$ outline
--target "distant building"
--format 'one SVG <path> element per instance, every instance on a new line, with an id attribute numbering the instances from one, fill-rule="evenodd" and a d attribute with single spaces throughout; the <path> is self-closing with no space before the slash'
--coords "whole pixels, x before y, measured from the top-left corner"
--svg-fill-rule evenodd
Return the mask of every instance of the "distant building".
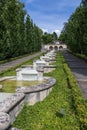
<path id="1" fill-rule="evenodd" d="M 59 50 L 63 50 L 67 49 L 67 45 L 59 42 L 58 41 L 53 44 L 48 44 L 43 46 L 43 50 L 47 51 L 52 50 L 58 51 Z"/>

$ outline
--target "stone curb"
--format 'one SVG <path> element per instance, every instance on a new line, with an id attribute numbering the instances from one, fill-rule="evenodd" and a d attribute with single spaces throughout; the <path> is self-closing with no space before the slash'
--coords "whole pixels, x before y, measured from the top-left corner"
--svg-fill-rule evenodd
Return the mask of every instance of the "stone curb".
<path id="1" fill-rule="evenodd" d="M 11 120 L 9 115 L 7 113 L 1 112 L 0 113 L 0 130 L 7 130 L 11 124 Z"/>
<path id="2" fill-rule="evenodd" d="M 46 81 L 46 83 L 43 83 L 39 85 L 33 86 L 29 87 L 31 86 L 27 87 L 18 87 L 16 90 L 16 92 L 21 93 L 19 92 L 26 93 L 30 93 L 34 92 L 32 93 L 36 92 L 43 91 L 51 87 L 55 84 L 56 80 L 54 78 L 50 77 L 46 77 L 44 78 Z"/>

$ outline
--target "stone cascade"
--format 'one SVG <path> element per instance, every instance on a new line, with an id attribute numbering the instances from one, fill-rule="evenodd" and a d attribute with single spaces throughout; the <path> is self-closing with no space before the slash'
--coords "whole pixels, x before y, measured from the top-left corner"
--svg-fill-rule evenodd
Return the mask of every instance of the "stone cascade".
<path id="1" fill-rule="evenodd" d="M 11 96 L 8 98 L 7 98 L 1 102 L 0 103 L 0 130 L 20 130 L 16 128 L 12 128 L 11 126 L 12 124 L 15 120 L 18 114 L 19 114 L 23 107 L 25 103 L 29 105 L 33 105 L 37 102 L 43 101 L 49 94 L 51 90 L 52 91 L 53 86 L 56 82 L 56 80 L 54 78 L 50 77 L 45 77 L 43 78 L 47 81 L 43 83 L 35 86 L 29 87 L 19 87 L 16 89 L 16 93 L 15 93 Z"/>
<path id="2" fill-rule="evenodd" d="M 44 73 L 47 73 L 53 71 L 57 66 L 51 64 L 55 63 L 56 59 L 55 61 L 56 53 L 53 51 L 51 51 L 49 52 L 43 56 L 40 57 L 41 60 L 45 60 L 48 64 L 49 65 L 45 65 L 44 68 Z"/>
<path id="3" fill-rule="evenodd" d="M 56 80 L 54 78 L 50 77 L 44 77 L 45 82 L 40 84 L 36 86 L 28 87 L 18 87 L 16 90 L 17 93 L 24 93 L 25 95 L 25 103 L 27 103 L 29 105 L 34 105 L 36 102 L 43 101 L 45 97 L 46 98 L 48 94 L 49 96 L 49 92 L 52 90 L 53 86 L 56 82 Z"/>
<path id="4" fill-rule="evenodd" d="M 26 81 L 39 80 L 38 73 L 36 70 L 26 67 L 27 68 L 21 68 L 16 70 L 17 74 L 17 80 L 20 80 L 18 81 L 22 80 Z"/>
<path id="5" fill-rule="evenodd" d="M 49 94 L 52 90 L 53 86 L 56 82 L 56 80 L 54 78 L 50 77 L 44 77 L 43 74 L 46 73 L 47 73 L 55 69 L 57 67 L 51 63 L 55 62 L 56 53 L 53 51 L 51 51 L 49 52 L 43 56 L 41 56 L 39 60 L 33 61 L 33 65 L 24 65 L 20 68 L 16 69 L 16 74 L 17 72 L 16 78 L 15 76 L 0 78 L 0 81 L 8 79 L 15 79 L 19 81 L 21 80 L 28 81 L 44 81 L 39 84 L 40 85 L 28 86 L 23 86 L 17 87 L 16 92 L 9 97 L 0 102 L 0 130 L 18 130 L 20 129 L 14 128 L 12 128 L 12 124 L 15 120 L 17 116 L 20 112 L 25 104 L 29 105 L 33 105 L 37 102 L 43 101 Z M 0 89 L 2 89 L 2 84 Z"/>
<path id="6" fill-rule="evenodd" d="M 37 60 L 33 62 L 33 66 L 35 70 L 36 68 L 36 71 L 38 67 L 43 67 L 49 64 L 44 60 Z"/>
<path id="7" fill-rule="evenodd" d="M 32 81 L 43 81 L 44 80 L 43 73 L 45 72 L 49 72 L 53 70 L 54 70 L 55 66 L 49 64 L 56 62 L 55 61 L 56 53 L 53 51 L 51 51 L 49 52 L 43 56 L 40 57 L 40 59 L 33 61 L 33 65 L 31 66 L 26 65 L 28 66 L 22 66 L 22 68 L 20 68 L 16 69 L 17 74 L 16 78 L 17 80 Z"/>

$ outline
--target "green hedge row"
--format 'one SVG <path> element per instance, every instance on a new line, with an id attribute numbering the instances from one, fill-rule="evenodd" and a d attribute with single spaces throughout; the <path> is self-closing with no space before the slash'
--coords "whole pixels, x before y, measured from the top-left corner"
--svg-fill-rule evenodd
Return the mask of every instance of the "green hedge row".
<path id="1" fill-rule="evenodd" d="M 79 88 L 76 82 L 75 78 L 71 72 L 71 71 L 66 63 L 64 65 L 64 69 L 67 75 L 67 76 L 71 90 L 71 93 L 74 107 L 76 111 L 77 117 L 81 125 L 79 126 L 81 126 L 81 130 L 87 130 L 87 105 L 85 101 Z"/>
<path id="2" fill-rule="evenodd" d="M 79 53 L 75 54 L 76 56 L 82 59 L 87 62 L 87 56 L 83 54 L 77 54 Z"/>
<path id="3" fill-rule="evenodd" d="M 67 51 L 72 54 L 73 54 L 73 55 L 78 57 L 78 58 L 82 59 L 87 62 L 87 56 L 83 54 L 78 53 L 74 53 L 70 50 Z"/>

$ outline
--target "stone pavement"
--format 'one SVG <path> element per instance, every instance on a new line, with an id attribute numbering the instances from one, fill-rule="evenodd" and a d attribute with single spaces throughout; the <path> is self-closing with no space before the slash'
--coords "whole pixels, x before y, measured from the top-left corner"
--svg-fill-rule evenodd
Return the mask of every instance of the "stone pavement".
<path id="1" fill-rule="evenodd" d="M 0 64 L 0 72 L 8 69 L 12 67 L 14 67 L 22 63 L 35 57 L 40 55 L 42 52 L 40 52 L 33 54 L 19 59 L 13 60 L 13 61 L 2 64 Z"/>
<path id="2" fill-rule="evenodd" d="M 71 70 L 75 76 L 78 84 L 82 92 L 84 97 L 87 99 L 87 63 L 79 58 L 78 58 L 75 56 L 74 56 L 66 51 L 63 51 L 63 54 L 66 60 L 66 61 L 68 64 Z"/>

